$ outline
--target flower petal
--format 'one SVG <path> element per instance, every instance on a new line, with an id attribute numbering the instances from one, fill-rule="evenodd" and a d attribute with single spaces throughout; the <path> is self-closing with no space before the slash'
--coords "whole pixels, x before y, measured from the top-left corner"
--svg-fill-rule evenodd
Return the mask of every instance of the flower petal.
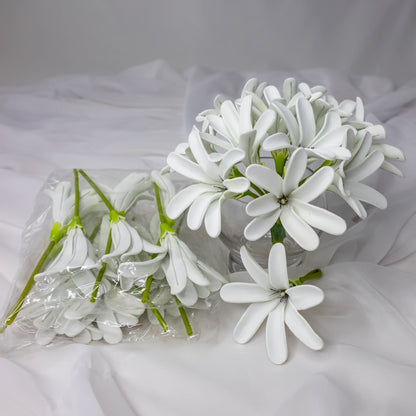
<path id="1" fill-rule="evenodd" d="M 273 301 L 251 304 L 246 310 L 238 322 L 233 332 L 233 336 L 234 340 L 238 343 L 243 344 L 247 342 L 253 337 L 260 327 L 264 320 L 274 308 L 275 308 L 279 301 L 274 299 Z"/>
<path id="2" fill-rule="evenodd" d="M 175 295 L 185 289 L 187 282 L 187 273 L 180 248 L 176 240 L 172 238 L 168 240 L 169 254 L 169 261 L 167 267 L 164 268 L 166 278 L 171 289 L 171 293 Z"/>
<path id="3" fill-rule="evenodd" d="M 167 158 L 167 164 L 175 171 L 188 178 L 199 182 L 206 183 L 212 183 L 212 178 L 206 174 L 200 166 L 186 157 L 182 155 L 174 153 L 170 153 Z"/>
<path id="4" fill-rule="evenodd" d="M 305 150 L 299 147 L 292 155 L 287 162 L 285 178 L 284 177 L 282 190 L 284 195 L 288 196 L 292 191 L 298 188 L 299 183 L 304 175 L 307 163 L 307 154 Z"/>
<path id="5" fill-rule="evenodd" d="M 273 245 L 270 251 L 268 261 L 268 275 L 271 287 L 278 290 L 287 289 L 289 288 L 289 283 L 288 278 L 286 257 L 286 253 L 284 245 L 279 243 Z"/>
<path id="6" fill-rule="evenodd" d="M 293 305 L 290 300 L 287 303 L 285 317 L 285 321 L 287 325 L 293 334 L 302 342 L 311 349 L 318 350 L 322 349 L 324 344 L 322 339 L 316 334 L 309 324 L 298 312 Z"/>
<path id="7" fill-rule="evenodd" d="M 265 98 L 269 106 L 270 106 L 273 101 L 277 100 L 282 98 L 280 93 L 278 89 L 274 86 L 272 85 L 270 85 L 266 87 L 263 92 Z"/>
<path id="8" fill-rule="evenodd" d="M 372 174 L 378 169 L 380 168 L 384 160 L 384 155 L 379 151 L 375 151 L 368 156 L 360 165 L 352 169 L 347 169 L 347 176 L 348 180 L 358 182 L 366 178 Z"/>
<path id="9" fill-rule="evenodd" d="M 270 289 L 266 289 L 258 285 L 253 283 L 238 282 L 226 283 L 221 289 L 220 294 L 222 299 L 226 302 L 231 303 L 244 303 L 265 302 L 270 301 L 273 297 L 273 293 Z"/>
<path id="10" fill-rule="evenodd" d="M 270 193 L 264 195 L 249 202 L 246 207 L 246 211 L 247 215 L 254 217 L 255 216 L 259 216 L 271 213 L 271 212 L 280 208 L 280 204 L 279 204 L 275 195 Z"/>
<path id="11" fill-rule="evenodd" d="M 176 294 L 177 297 L 184 306 L 188 306 L 189 307 L 193 305 L 197 302 L 198 298 L 198 294 L 193 284 L 189 281 L 187 281 L 186 284 L 185 288 L 180 292 Z"/>
<path id="12" fill-rule="evenodd" d="M 219 175 L 220 175 L 222 179 L 226 179 L 229 175 L 231 168 L 239 162 L 245 157 L 245 153 L 242 149 L 234 148 L 227 151 L 220 162 L 219 167 Z"/>
<path id="13" fill-rule="evenodd" d="M 215 192 L 211 193 L 205 193 L 197 197 L 193 202 L 190 207 L 188 211 L 187 218 L 187 225 L 191 230 L 195 230 L 199 229 L 202 223 L 207 210 L 210 204 L 221 196 L 221 192 Z"/>
<path id="14" fill-rule="evenodd" d="M 123 335 L 121 330 L 115 317 L 114 313 L 108 310 L 103 310 L 99 315 L 96 320 L 98 328 L 101 330 L 104 339 L 107 343 L 111 344 L 115 344 L 121 342 Z"/>
<path id="15" fill-rule="evenodd" d="M 295 241 L 298 244 L 304 249 L 309 251 L 313 251 L 318 247 L 319 243 L 319 238 L 315 231 L 301 218 L 296 213 L 290 206 L 286 206 L 282 211 L 280 217 L 283 226 L 285 230 Z"/>
<path id="16" fill-rule="evenodd" d="M 314 114 L 312 106 L 308 100 L 304 97 L 300 97 L 296 103 L 296 111 L 299 125 L 300 129 L 300 143 L 305 147 L 311 143 L 314 138 L 316 130 L 316 126 Z"/>
<path id="17" fill-rule="evenodd" d="M 245 227 L 244 231 L 244 235 L 247 240 L 251 241 L 255 241 L 259 239 L 265 235 L 274 225 L 281 214 L 281 209 L 278 209 L 270 214 L 261 216 L 255 218 Z"/>
<path id="18" fill-rule="evenodd" d="M 146 261 L 140 262 L 125 262 L 120 264 L 118 270 L 119 274 L 124 277 L 137 278 L 144 278 L 153 274 L 157 271 L 166 255 L 166 252 L 165 252 L 158 255 L 154 258 Z"/>
<path id="19" fill-rule="evenodd" d="M 274 171 L 264 166 L 254 164 L 249 166 L 246 170 L 246 177 L 252 182 L 256 185 L 279 197 L 283 196 L 282 195 L 282 187 L 283 181 L 281 177 Z"/>
<path id="20" fill-rule="evenodd" d="M 276 308 L 269 314 L 266 326 L 266 346 L 269 359 L 275 364 L 281 364 L 286 361 L 288 354 L 285 327 L 285 314 L 286 302 L 280 302 Z"/>
<path id="21" fill-rule="evenodd" d="M 252 106 L 252 96 L 250 95 L 246 95 L 241 101 L 240 109 L 239 126 L 239 131 L 242 133 L 248 132 L 248 131 L 252 130 L 251 110 Z"/>
<path id="22" fill-rule="evenodd" d="M 309 178 L 298 188 L 293 191 L 289 197 L 294 198 L 301 200 L 305 202 L 309 202 L 315 199 L 324 192 L 325 192 L 332 182 L 334 177 L 334 171 L 330 166 L 325 166 L 316 172 Z"/>
<path id="23" fill-rule="evenodd" d="M 214 238 L 218 237 L 221 232 L 221 207 L 223 199 L 220 198 L 210 204 L 206 212 L 204 221 L 205 227 L 207 232 L 210 237 Z"/>
<path id="24" fill-rule="evenodd" d="M 114 248 L 109 254 L 102 256 L 102 261 L 105 262 L 110 258 L 117 257 L 126 252 L 130 248 L 131 240 L 131 234 L 129 228 L 130 227 L 125 220 L 119 220 L 119 221 L 112 223 L 111 228 L 111 233 L 112 243 Z"/>
<path id="25" fill-rule="evenodd" d="M 357 198 L 362 201 L 370 204 L 380 209 L 387 209 L 387 199 L 381 193 L 367 185 L 357 182 L 352 182 L 348 181 L 346 185 L 347 190 L 351 193 Z"/>
<path id="26" fill-rule="evenodd" d="M 289 138 L 286 134 L 282 133 L 276 133 L 266 138 L 263 143 L 262 148 L 266 151 L 272 151 L 280 149 L 283 149 L 291 147 L 291 144 Z"/>
<path id="27" fill-rule="evenodd" d="M 269 109 L 263 112 L 255 124 L 256 135 L 254 143 L 255 151 L 257 149 L 263 139 L 267 134 L 268 131 L 275 122 L 276 120 L 276 113 L 272 110 Z"/>
<path id="28" fill-rule="evenodd" d="M 286 126 L 288 131 L 288 135 L 290 138 L 293 145 L 298 145 L 300 142 L 300 134 L 298 124 L 294 116 L 289 109 L 278 101 L 274 101 L 271 106 L 274 107 L 279 115 L 283 120 Z"/>
<path id="29" fill-rule="evenodd" d="M 295 212 L 306 222 L 313 227 L 333 235 L 339 235 L 344 233 L 347 227 L 344 219 L 333 213 L 329 211 L 319 207 L 304 202 L 300 200 L 298 200 L 293 203 L 292 207 Z"/>
<path id="30" fill-rule="evenodd" d="M 224 123 L 229 133 L 233 138 L 237 139 L 239 136 L 239 116 L 234 104 L 229 100 L 227 100 L 221 104 L 221 114 L 223 117 Z"/>
<path id="31" fill-rule="evenodd" d="M 211 192 L 216 189 L 211 185 L 206 184 L 202 183 L 203 184 L 194 184 L 187 187 L 180 191 L 172 198 L 167 207 L 166 212 L 169 218 L 174 219 L 178 218 L 192 203 L 196 198 L 206 192 Z"/>
<path id="32" fill-rule="evenodd" d="M 324 297 L 324 293 L 321 289 L 316 286 L 304 284 L 305 285 L 295 286 L 290 288 L 285 291 L 289 296 L 290 300 L 295 308 L 298 310 L 303 310 L 308 309 L 315 306 L 319 304 L 323 301 Z"/>
<path id="33" fill-rule="evenodd" d="M 268 273 L 260 266 L 250 254 L 245 246 L 240 247 L 240 253 L 242 262 L 246 270 L 254 281 L 260 286 L 265 289 L 270 289 L 270 282 L 268 277 Z"/>
<path id="34" fill-rule="evenodd" d="M 250 183 L 246 178 L 242 177 L 235 177 L 237 178 L 230 179 L 226 179 L 222 182 L 227 188 L 227 190 L 236 194 L 241 193 L 243 193 L 249 189 Z"/>

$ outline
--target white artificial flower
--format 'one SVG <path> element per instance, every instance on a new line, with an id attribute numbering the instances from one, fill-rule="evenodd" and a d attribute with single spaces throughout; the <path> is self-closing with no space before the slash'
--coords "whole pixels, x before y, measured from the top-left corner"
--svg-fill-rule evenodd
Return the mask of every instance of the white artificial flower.
<path id="1" fill-rule="evenodd" d="M 223 276 L 214 269 L 198 259 L 198 258 L 182 240 L 174 232 L 166 232 L 160 241 L 161 246 L 164 251 L 152 259 L 141 262 L 130 262 L 119 264 L 119 270 L 120 282 L 122 289 L 129 290 L 136 281 L 151 276 L 158 278 L 165 276 L 170 288 L 171 294 L 177 296 L 181 303 L 187 306 L 191 306 L 195 304 L 199 298 L 206 298 L 210 293 L 219 289 L 222 283 L 226 282 Z M 159 273 L 161 268 L 163 274 Z M 158 275 L 154 275 L 159 271 Z"/>
<path id="2" fill-rule="evenodd" d="M 361 141 L 355 144 L 352 154 L 352 158 L 347 161 L 342 161 L 336 169 L 334 179 L 332 185 L 327 189 L 342 197 L 360 218 L 365 218 L 367 214 L 362 202 L 368 203 L 380 209 L 385 209 L 387 206 L 387 200 L 381 193 L 365 184 L 360 182 L 371 175 L 382 166 L 384 159 L 383 153 L 379 151 L 371 151 L 372 143 L 371 133 L 367 132 Z M 353 133 L 349 133 L 350 141 L 355 141 Z"/>
<path id="3" fill-rule="evenodd" d="M 323 167 L 313 174 L 300 187 L 299 184 L 304 176 L 307 163 L 306 151 L 302 149 L 297 149 L 288 160 L 284 179 L 274 171 L 264 166 L 256 165 L 249 166 L 246 171 L 246 177 L 256 185 L 264 189 L 267 193 L 251 201 L 246 207 L 246 211 L 249 216 L 256 217 L 245 227 L 244 234 L 247 240 L 254 241 L 266 234 L 274 225 L 279 218 L 286 232 L 303 248 L 310 251 L 315 250 L 319 244 L 319 238 L 313 227 L 331 234 L 340 235 L 346 230 L 346 224 L 343 219 L 327 210 L 315 206 L 309 203 L 323 193 L 331 184 L 335 173 L 332 168 L 327 166 Z"/>
<path id="4" fill-rule="evenodd" d="M 67 272 L 75 272 L 79 270 L 87 270 L 96 268 L 99 266 L 94 249 L 87 237 L 86 237 L 82 228 L 78 226 L 74 226 L 69 230 L 67 235 L 64 240 L 63 246 L 60 252 L 47 268 L 44 272 L 37 274 L 38 277 L 49 275 L 50 276 Z"/>
<path id="5" fill-rule="evenodd" d="M 194 128 L 189 137 L 189 145 L 196 162 L 176 153 L 170 153 L 167 159 L 168 165 L 175 171 L 199 183 L 191 185 L 182 190 L 171 199 L 166 212 L 169 218 L 176 219 L 188 208 L 187 222 L 190 229 L 194 230 L 199 229 L 204 220 L 207 233 L 213 238 L 218 237 L 221 231 L 221 205 L 227 199 L 244 192 L 249 188 L 249 181 L 242 177 L 229 178 L 232 167 L 242 160 L 246 154 L 240 149 L 231 149 L 225 153 L 219 163 L 214 162 L 208 158 L 208 153 L 203 144 L 198 130 Z"/>
<path id="6" fill-rule="evenodd" d="M 235 282 L 229 283 L 223 286 L 220 292 L 221 297 L 224 301 L 232 303 L 251 303 L 242 316 L 236 326 L 233 333 L 234 340 L 239 343 L 246 343 L 254 336 L 263 322 L 267 317 L 266 332 L 266 345 L 269 358 L 274 364 L 281 364 L 286 361 L 288 354 L 285 330 L 285 323 L 297 338 L 310 348 L 316 350 L 322 349 L 323 341 L 313 330 L 306 320 L 297 311 L 313 307 L 323 302 L 324 294 L 320 288 L 310 285 L 303 285 L 290 287 L 288 279 L 285 250 L 283 245 L 279 243 L 272 246 L 269 256 L 268 272 L 262 269 L 243 246 L 240 251 L 243 264 L 255 283 Z"/>
<path id="7" fill-rule="evenodd" d="M 279 132 L 268 137 L 263 143 L 263 150 L 270 151 L 285 149 L 295 149 L 299 147 L 303 147 L 310 158 L 316 158 L 325 160 L 348 159 L 351 157 L 351 153 L 346 147 L 346 140 L 347 132 L 350 127 L 342 124 L 340 116 L 334 111 L 327 112 L 324 119 L 322 127 L 318 130 L 312 105 L 304 96 L 300 96 L 297 100 L 295 105 L 296 111 L 296 118 L 289 108 L 277 101 L 272 104 L 285 124 L 288 133 Z"/>
<path id="8" fill-rule="evenodd" d="M 158 186 L 160 196 L 163 210 L 165 213 L 170 200 L 174 197 L 176 190 L 175 192 L 175 187 L 171 180 L 169 179 L 167 174 L 163 174 L 158 171 L 152 171 L 151 176 L 152 181 Z"/>
<path id="9" fill-rule="evenodd" d="M 253 124 L 253 95 L 247 95 L 241 99 L 239 109 L 229 100 L 222 103 L 220 114 L 218 115 L 211 114 L 207 116 L 208 121 L 217 135 L 203 134 L 201 136 L 204 140 L 215 146 L 228 150 L 232 148 L 241 148 L 245 153 L 245 157 L 242 162 L 246 165 L 259 162 L 258 150 L 269 129 L 275 123 L 276 117 L 276 113 L 272 110 L 266 109 Z"/>

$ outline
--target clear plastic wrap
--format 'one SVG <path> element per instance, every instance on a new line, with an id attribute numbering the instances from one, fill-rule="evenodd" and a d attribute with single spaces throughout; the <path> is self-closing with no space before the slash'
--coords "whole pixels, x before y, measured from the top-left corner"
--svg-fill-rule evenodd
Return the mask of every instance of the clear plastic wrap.
<path id="1" fill-rule="evenodd" d="M 38 196 L 33 214 L 23 234 L 22 263 L 1 322 L 3 346 L 15 348 L 35 342 L 42 345 L 68 340 L 83 343 L 102 341 L 113 344 L 126 340 L 135 341 L 150 337 L 196 337 L 199 331 L 199 316 L 212 309 L 218 299 L 218 292 L 227 275 L 226 257 L 221 246 L 203 233 L 191 233 L 178 219 L 175 223 L 165 215 L 165 206 L 176 192 L 168 174 L 158 172 L 92 171 L 55 171 L 47 181 Z"/>

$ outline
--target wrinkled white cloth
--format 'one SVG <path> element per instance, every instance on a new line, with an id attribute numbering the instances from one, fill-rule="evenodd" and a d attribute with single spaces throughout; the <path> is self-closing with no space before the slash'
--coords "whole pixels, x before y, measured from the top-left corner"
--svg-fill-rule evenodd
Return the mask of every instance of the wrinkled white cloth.
<path id="1" fill-rule="evenodd" d="M 355 223 L 342 237 L 324 236 L 317 251 L 309 254 L 305 261 L 309 265 L 323 267 L 324 276 L 313 282 L 324 290 L 326 297 L 322 304 L 303 314 L 326 344 L 321 352 L 310 351 L 289 334 L 289 360 L 284 366 L 275 366 L 268 361 L 262 329 L 248 345 L 238 345 L 232 341 L 232 331 L 245 306 L 221 304 L 200 322 L 201 337 L 198 341 L 160 338 L 110 346 L 101 344 L 85 346 L 62 342 L 47 348 L 32 345 L 4 353 L 0 359 L 0 413 L 10 415 L 185 415 L 347 415 L 410 415 L 416 412 L 415 384 L 416 380 L 416 191 L 416 153 L 413 149 L 416 129 L 416 79 L 397 90 L 387 79 L 372 77 L 354 77 L 324 69 L 307 70 L 296 73 L 270 72 L 262 74 L 221 72 L 195 67 L 179 73 L 160 60 L 106 78 L 81 76 L 57 78 L 29 87 L 0 89 L 0 159 L 2 203 L 0 207 L 0 301 L 4 310 L 10 287 L 21 261 L 20 235 L 32 211 L 36 195 L 51 171 L 57 168 L 115 169 L 148 169 L 164 167 L 167 153 L 186 138 L 197 112 L 211 107 L 214 96 L 221 92 L 235 98 L 248 78 L 254 76 L 279 85 L 288 74 L 313 84 L 322 83 L 339 99 L 362 96 L 368 111 L 384 123 L 390 143 L 402 149 L 409 160 L 399 166 L 405 174 L 403 180 L 381 171 L 370 182 L 387 196 L 389 207 L 384 211 L 370 210 L 367 221 Z M 353 224 L 353 214 L 336 199 L 330 203 Z M 218 249 L 219 261 L 224 260 L 223 249 Z M 196 243 L 201 234 L 194 233 Z"/>

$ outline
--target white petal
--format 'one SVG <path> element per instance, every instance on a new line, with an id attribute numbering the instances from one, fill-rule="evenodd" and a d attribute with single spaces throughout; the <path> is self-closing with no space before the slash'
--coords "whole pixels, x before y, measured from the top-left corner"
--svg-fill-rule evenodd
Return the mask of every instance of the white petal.
<path id="1" fill-rule="evenodd" d="M 205 193 L 197 197 L 193 202 L 190 207 L 188 211 L 187 218 L 187 225 L 191 230 L 195 230 L 199 229 L 202 223 L 207 210 L 210 204 L 221 196 L 221 193 L 217 192 L 213 193 Z"/>
<path id="2" fill-rule="evenodd" d="M 329 132 L 322 136 L 311 144 L 316 148 L 335 148 L 346 144 L 347 131 L 351 128 L 348 126 L 341 126 Z"/>
<path id="3" fill-rule="evenodd" d="M 264 320 L 269 314 L 276 306 L 279 300 L 273 300 L 273 301 L 251 304 L 246 310 L 238 322 L 233 332 L 233 337 L 236 342 L 242 344 L 248 342 L 255 334 L 260 327 Z"/>
<path id="4" fill-rule="evenodd" d="M 286 306 L 285 321 L 287 325 L 293 334 L 302 342 L 311 349 L 318 350 L 322 349 L 324 344 L 322 339 L 315 333 L 309 324 L 297 311 L 289 299 Z"/>
<path id="5" fill-rule="evenodd" d="M 239 116 L 237 111 L 233 103 L 229 100 L 228 100 L 221 104 L 221 113 L 223 117 L 224 123 L 227 129 L 234 139 L 239 136 Z"/>
<path id="6" fill-rule="evenodd" d="M 236 194 L 241 193 L 243 193 L 249 189 L 250 183 L 246 178 L 242 177 L 235 177 L 237 178 L 230 179 L 226 179 L 222 182 L 227 188 L 227 190 Z"/>
<path id="7" fill-rule="evenodd" d="M 169 218 L 173 219 L 177 219 L 192 203 L 197 197 L 206 192 L 211 192 L 216 189 L 212 185 L 202 184 L 194 184 L 185 188 L 179 192 L 172 198 L 167 207 L 166 212 Z"/>
<path id="8" fill-rule="evenodd" d="M 111 311 L 105 310 L 97 318 L 97 326 L 102 331 L 103 337 L 106 342 L 110 344 L 114 344 L 118 343 L 122 341 L 122 332 L 114 315 Z"/>
<path id="9" fill-rule="evenodd" d="M 266 326 L 266 346 L 269 359 L 275 364 L 281 364 L 287 360 L 288 353 L 285 329 L 285 321 L 284 323 L 286 303 L 281 301 L 276 308 L 269 314 Z"/>
<path id="10" fill-rule="evenodd" d="M 347 182 L 346 186 L 349 192 L 350 192 L 357 198 L 362 201 L 370 204 L 380 209 L 387 209 L 387 201 L 384 195 L 379 192 L 373 188 L 372 188 L 367 185 L 357 182 Z"/>
<path id="11" fill-rule="evenodd" d="M 39 329 L 36 333 L 35 337 L 37 344 L 44 346 L 52 342 L 56 335 L 56 332 L 52 329 Z"/>
<path id="12" fill-rule="evenodd" d="M 246 95 L 241 101 L 240 109 L 239 128 L 240 133 L 244 133 L 248 131 L 252 130 L 251 112 L 252 104 L 252 96 L 250 95 Z"/>
<path id="13" fill-rule="evenodd" d="M 315 286 L 311 285 L 303 284 L 305 285 L 295 286 L 290 288 L 285 291 L 289 296 L 290 300 L 295 308 L 298 310 L 303 310 L 308 309 L 315 306 L 319 304 L 323 301 L 324 297 L 324 292 L 319 288 Z"/>
<path id="14" fill-rule="evenodd" d="M 223 149 L 228 150 L 232 147 L 231 146 L 229 142 L 217 136 L 207 133 L 200 133 L 202 139 L 211 144 L 215 146 L 217 146 Z"/>
<path id="15" fill-rule="evenodd" d="M 300 129 L 300 142 L 305 147 L 309 145 L 312 141 L 315 135 L 316 129 L 315 119 L 313 109 L 311 105 L 307 99 L 301 96 L 297 101 L 296 106 L 296 111 L 299 125 Z"/>
<path id="16" fill-rule="evenodd" d="M 133 172 L 125 177 L 122 181 L 117 184 L 112 191 L 110 198 L 115 210 L 120 211 L 127 211 L 134 203 L 137 199 L 139 195 L 148 189 L 151 185 L 150 176 L 146 173 L 141 173 Z"/>
<path id="17" fill-rule="evenodd" d="M 284 105 L 277 101 L 274 101 L 272 105 L 276 110 L 285 123 L 288 130 L 288 135 L 290 138 L 293 145 L 298 145 L 300 141 L 300 135 L 299 131 L 298 124 L 294 116 L 288 108 Z"/>
<path id="18" fill-rule="evenodd" d="M 140 262 L 127 262 L 119 264 L 118 272 L 121 276 L 133 278 L 144 278 L 153 274 L 157 271 L 160 266 L 162 261 L 166 255 L 166 253 L 161 253 L 154 258 L 146 261 Z"/>
<path id="19" fill-rule="evenodd" d="M 229 175 L 231 168 L 239 162 L 245 157 L 245 152 L 241 149 L 234 148 L 226 152 L 219 165 L 219 175 L 220 175 L 222 179 L 226 179 Z"/>
<path id="20" fill-rule="evenodd" d="M 256 131 L 256 138 L 254 144 L 254 146 L 257 150 L 257 148 L 260 144 L 262 140 L 267 134 L 267 132 L 275 122 L 276 120 L 276 113 L 272 110 L 269 109 L 264 112 L 261 115 L 257 121 L 254 127 Z"/>
<path id="21" fill-rule="evenodd" d="M 263 302 L 270 301 L 273 297 L 273 293 L 270 289 L 266 289 L 256 284 L 253 283 L 235 282 L 225 284 L 221 289 L 220 294 L 222 299 L 226 302 L 233 303 L 246 303 Z"/>
<path id="22" fill-rule="evenodd" d="M 272 213 L 267 215 L 261 216 L 255 218 L 245 227 L 244 231 L 244 235 L 247 240 L 251 241 L 255 241 L 259 239 L 265 235 L 273 226 L 275 224 L 281 213 L 281 208 Z"/>
<path id="23" fill-rule="evenodd" d="M 283 95 L 286 101 L 288 101 L 296 94 L 297 88 L 297 83 L 296 79 L 292 78 L 288 78 L 284 80 L 283 87 Z"/>
<path id="24" fill-rule="evenodd" d="M 177 297 L 184 306 L 188 306 L 188 307 L 192 306 L 197 302 L 198 298 L 198 294 L 193 284 L 189 281 L 187 281 L 186 284 L 185 288 L 181 292 L 176 294 Z"/>
<path id="25" fill-rule="evenodd" d="M 112 310 L 121 314 L 133 315 L 137 316 L 141 315 L 145 311 L 145 307 L 141 301 L 138 297 L 119 290 L 115 289 L 106 294 L 105 299 L 105 304 Z"/>
<path id="26" fill-rule="evenodd" d="M 348 169 L 349 171 L 360 165 L 368 155 L 370 151 L 372 143 L 372 138 L 370 134 L 366 133 L 361 142 L 358 141 L 354 146 L 354 155 L 352 159 L 347 163 Z M 348 134 L 353 137 L 353 135 L 349 130 Z M 358 151 L 357 149 L 358 146 Z"/>
<path id="27" fill-rule="evenodd" d="M 383 153 L 386 158 L 395 160 L 400 161 L 404 161 L 405 159 L 403 152 L 401 150 L 394 146 L 386 144 L 376 144 L 378 145 L 373 145 L 374 150 L 379 150 Z"/>
<path id="28" fill-rule="evenodd" d="M 275 195 L 270 193 L 264 195 L 249 202 L 246 207 L 246 211 L 247 215 L 252 216 L 259 216 L 263 215 L 268 214 L 280 208 L 280 204 L 279 204 Z"/>
<path id="29" fill-rule="evenodd" d="M 324 209 L 304 202 L 300 200 L 294 202 L 292 206 L 293 210 L 306 222 L 313 227 L 333 235 L 339 235 L 344 233 L 346 229 L 346 223 L 344 219 L 333 213 L 329 211 Z"/>
<path id="30" fill-rule="evenodd" d="M 197 265 L 196 260 L 196 256 L 191 251 L 188 246 L 178 239 L 178 243 L 182 250 L 182 256 L 187 272 L 187 278 L 197 285 L 202 286 L 208 286 L 211 282 L 206 278 Z"/>
<path id="31" fill-rule="evenodd" d="M 214 180 L 218 180 L 220 179 L 218 167 L 215 163 L 211 162 L 208 158 L 208 154 L 202 142 L 199 132 L 195 126 L 190 133 L 188 142 L 193 155 L 197 163 L 207 176 Z"/>
<path id="32" fill-rule="evenodd" d="M 223 283 L 227 283 L 228 281 L 226 277 L 225 277 L 216 270 L 203 262 L 202 262 L 198 260 L 197 263 L 199 268 L 210 278 L 215 281 L 216 280 Z"/>
<path id="33" fill-rule="evenodd" d="M 330 111 L 326 114 L 324 123 L 322 127 L 316 136 L 316 140 L 324 136 L 341 126 L 341 120 L 339 115 L 334 111 Z"/>
<path id="34" fill-rule="evenodd" d="M 222 198 L 220 198 L 209 205 L 207 210 L 204 221 L 205 227 L 208 234 L 212 239 L 218 237 L 221 231 L 221 210 Z"/>
<path id="35" fill-rule="evenodd" d="M 222 117 L 221 117 L 217 115 L 207 115 L 207 119 L 214 130 L 222 136 L 228 140 L 235 146 L 237 145 L 236 140 L 229 132 Z"/>
<path id="36" fill-rule="evenodd" d="M 139 234 L 138 233 L 133 227 L 129 226 L 129 230 L 131 238 L 131 242 L 129 250 L 125 252 L 125 253 L 121 255 L 121 259 L 122 261 L 129 256 L 131 256 L 139 254 L 143 249 L 143 241 Z"/>
<path id="37" fill-rule="evenodd" d="M 167 162 L 170 167 L 175 171 L 186 177 L 193 180 L 205 183 L 212 183 L 212 178 L 205 173 L 201 167 L 197 164 L 193 162 L 186 157 L 175 153 L 170 153 L 167 158 Z"/>
<path id="38" fill-rule="evenodd" d="M 289 197 L 299 199 L 305 202 L 309 202 L 315 199 L 324 192 L 325 192 L 332 182 L 334 177 L 334 171 L 330 166 L 325 166 L 316 172 L 309 178 L 298 188 L 293 191 Z"/>
<path id="39" fill-rule="evenodd" d="M 283 181 L 281 177 L 274 171 L 264 166 L 254 164 L 249 166 L 246 170 L 246 177 L 252 182 L 256 185 L 279 197 L 283 196 L 282 195 L 282 187 Z"/>
<path id="40" fill-rule="evenodd" d="M 400 177 L 402 177 L 404 176 L 400 169 L 399 169 L 394 165 L 386 161 L 385 160 L 381 166 L 381 169 L 396 175 Z"/>
<path id="41" fill-rule="evenodd" d="M 307 163 L 307 154 L 304 149 L 298 148 L 292 155 L 289 159 L 286 166 L 286 172 L 285 177 L 283 181 L 283 185 L 282 189 L 284 195 L 288 196 L 291 192 L 297 188 L 299 183 L 304 175 Z"/>
<path id="42" fill-rule="evenodd" d="M 129 249 L 131 242 L 131 236 L 128 224 L 124 220 L 120 220 L 112 224 L 111 229 L 111 233 L 112 243 L 114 248 L 110 253 L 102 257 L 102 261 L 105 262 L 110 258 L 119 256 L 124 253 Z"/>
<path id="43" fill-rule="evenodd" d="M 240 249 L 240 253 L 242 262 L 246 270 L 254 281 L 260 286 L 265 289 L 270 289 L 270 283 L 267 272 L 258 264 L 248 251 L 246 247 L 242 246 Z"/>
<path id="44" fill-rule="evenodd" d="M 264 89 L 263 93 L 266 100 L 269 105 L 274 101 L 279 99 L 282 98 L 280 93 L 278 89 L 274 86 L 273 85 L 269 85 Z"/>
<path id="45" fill-rule="evenodd" d="M 71 229 L 70 234 L 73 233 L 73 256 L 68 262 L 67 266 L 67 270 L 72 271 L 81 268 L 88 257 L 88 241 L 83 232 L 80 228 Z"/>
<path id="46" fill-rule="evenodd" d="M 283 226 L 285 230 L 295 241 L 298 244 L 304 249 L 309 251 L 313 251 L 318 247 L 319 243 L 319 238 L 315 231 L 302 219 L 296 214 L 290 206 L 285 206 L 281 214 L 280 218 Z"/>
<path id="47" fill-rule="evenodd" d="M 166 275 L 167 280 L 171 289 L 171 294 L 176 294 L 180 292 L 185 288 L 187 281 L 187 273 L 185 265 L 183 261 L 181 250 L 176 241 L 173 239 L 169 241 L 169 262 L 167 266 L 164 270 Z"/>
<path id="48" fill-rule="evenodd" d="M 283 149 L 291 147 L 291 144 L 289 138 L 286 134 L 282 133 L 276 133 L 266 138 L 263 143 L 262 148 L 266 151 L 272 151 L 280 149 Z"/>
<path id="49" fill-rule="evenodd" d="M 348 169 L 347 176 L 348 180 L 358 182 L 366 178 L 372 174 L 378 169 L 379 169 L 382 164 L 384 160 L 384 155 L 379 151 L 377 151 L 372 153 L 358 166 L 353 169 Z"/>
<path id="50" fill-rule="evenodd" d="M 271 287 L 278 290 L 287 289 L 289 288 L 289 283 L 288 278 L 286 257 L 286 253 L 284 245 L 279 243 L 273 245 L 270 251 L 268 261 L 268 275 L 270 282 Z"/>

